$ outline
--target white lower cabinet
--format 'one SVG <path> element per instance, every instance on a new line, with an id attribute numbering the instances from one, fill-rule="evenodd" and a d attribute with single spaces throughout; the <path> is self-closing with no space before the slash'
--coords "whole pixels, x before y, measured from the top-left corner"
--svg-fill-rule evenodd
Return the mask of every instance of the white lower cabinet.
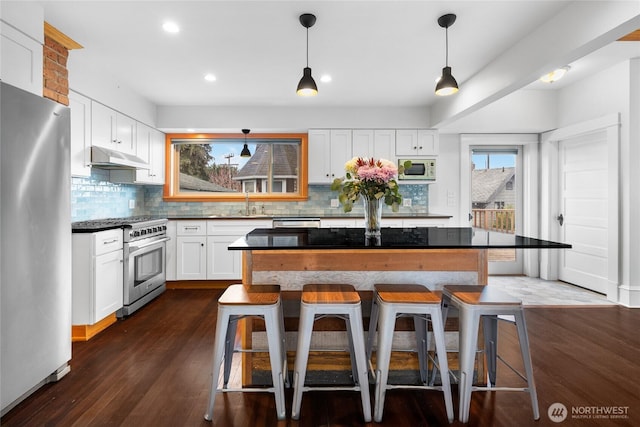
<path id="1" fill-rule="evenodd" d="M 258 220 L 217 220 L 206 220 L 188 221 L 178 220 L 169 222 L 168 231 L 175 227 L 176 236 L 174 241 L 170 240 L 167 244 L 167 280 L 242 280 L 242 251 L 228 251 L 228 246 L 239 238 L 256 228 L 272 228 L 272 219 Z M 172 269 L 176 273 L 172 275 Z"/>
<path id="2" fill-rule="evenodd" d="M 206 225 L 207 221 L 180 221 L 177 223 L 176 238 L 176 280 L 203 280 L 207 278 L 207 270 L 206 266 L 207 262 L 207 248 Z"/>
<path id="3" fill-rule="evenodd" d="M 415 218 L 411 219 L 403 218 L 382 217 L 382 227 L 404 228 L 423 227 L 447 226 L 448 222 L 448 218 Z M 364 228 L 364 218 L 321 218 L 321 228 L 337 228 L 341 227 L 350 228 Z"/>
<path id="4" fill-rule="evenodd" d="M 402 219 L 394 218 L 388 218 L 382 217 L 381 223 L 381 227 L 384 228 L 399 228 L 403 227 L 403 221 Z M 364 218 L 360 218 L 356 220 L 356 227 L 362 228 L 366 227 L 365 226 Z"/>
<path id="5" fill-rule="evenodd" d="M 356 219 L 352 218 L 322 218 L 320 223 L 322 228 L 356 228 Z"/>
<path id="6" fill-rule="evenodd" d="M 257 228 L 272 228 L 272 219 L 256 220 L 242 220 L 209 220 L 207 226 L 207 279 L 212 280 L 240 280 L 242 277 L 242 251 L 234 251 L 228 250 L 228 246 L 235 241 L 253 230 Z"/>
<path id="7" fill-rule="evenodd" d="M 169 221 L 167 224 L 166 236 L 170 239 L 166 244 L 166 256 L 165 260 L 166 268 L 166 281 L 175 281 L 176 279 L 177 253 L 177 245 L 176 241 L 177 237 L 177 221 Z"/>
<path id="8" fill-rule="evenodd" d="M 448 218 L 416 218 L 412 219 L 402 219 L 402 227 L 408 228 L 421 227 L 447 227 L 449 220 Z"/>
<path id="9" fill-rule="evenodd" d="M 72 325 L 93 325 L 123 307 L 123 236 L 122 229 L 115 229 L 92 233 L 74 233 L 72 237 Z"/>
<path id="10" fill-rule="evenodd" d="M 222 280 L 227 279 L 232 280 L 237 279 L 241 279 L 242 275 L 241 264 L 241 251 L 229 251 L 227 246 L 237 240 L 237 236 L 221 236 L 207 236 L 207 279 L 212 280 Z"/>
<path id="11" fill-rule="evenodd" d="M 206 236 L 177 236 L 177 259 L 176 280 L 201 280 L 207 278 L 206 261 L 206 246 L 207 240 Z"/>

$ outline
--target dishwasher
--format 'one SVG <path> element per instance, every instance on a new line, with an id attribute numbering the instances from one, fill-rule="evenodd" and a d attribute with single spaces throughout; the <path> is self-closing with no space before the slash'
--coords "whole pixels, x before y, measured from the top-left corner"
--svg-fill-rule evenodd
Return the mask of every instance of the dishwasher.
<path id="1" fill-rule="evenodd" d="M 320 228 L 320 218 L 312 217 L 279 217 L 273 219 L 273 228 Z"/>

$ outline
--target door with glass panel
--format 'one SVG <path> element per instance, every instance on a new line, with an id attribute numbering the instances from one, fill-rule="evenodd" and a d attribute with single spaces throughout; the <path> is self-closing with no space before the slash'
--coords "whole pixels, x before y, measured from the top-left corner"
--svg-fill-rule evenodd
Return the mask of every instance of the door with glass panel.
<path id="1" fill-rule="evenodd" d="M 521 159 L 519 147 L 495 147 L 483 146 L 471 148 L 471 158 L 470 213 L 469 217 L 471 225 L 477 234 L 484 233 L 521 234 L 521 216 L 522 196 Z M 514 249 L 490 249 L 488 253 L 489 265 L 489 274 L 522 274 L 523 270 L 522 251 Z"/>

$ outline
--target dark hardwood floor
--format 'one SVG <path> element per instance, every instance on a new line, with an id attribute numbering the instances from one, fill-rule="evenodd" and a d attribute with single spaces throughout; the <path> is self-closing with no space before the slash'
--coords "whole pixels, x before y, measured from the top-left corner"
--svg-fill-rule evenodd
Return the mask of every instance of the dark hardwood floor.
<path id="1" fill-rule="evenodd" d="M 225 393 L 217 397 L 213 424 L 203 420 L 208 392 L 218 290 L 169 290 L 160 297 L 127 319 L 117 323 L 88 342 L 73 344 L 72 371 L 58 383 L 46 385 L 3 417 L 0 422 L 4 426 L 350 426 L 363 425 L 358 392 L 308 392 L 303 397 L 301 420 L 277 422 L 273 395 L 266 393 Z M 473 392 L 469 426 L 639 426 L 640 419 L 640 311 L 620 307 L 580 308 L 558 308 L 527 308 L 526 313 L 541 414 L 540 421 L 533 421 L 528 394 L 511 392 Z M 388 391 L 382 425 L 406 427 L 447 425 L 442 397 L 439 392 L 404 390 Z M 507 358 L 518 360 L 517 345 L 512 324 L 500 325 L 500 352 Z M 594 411 L 593 407 L 600 408 L 626 408 L 626 418 L 574 418 L 571 410 Z M 555 402 L 565 404 L 570 416 L 562 423 L 552 423 L 547 414 L 548 407 Z M 498 381 L 519 381 L 509 370 L 499 367 Z M 292 392 L 287 390 L 287 407 L 289 414 Z M 457 388 L 454 388 L 454 403 L 457 399 Z"/>

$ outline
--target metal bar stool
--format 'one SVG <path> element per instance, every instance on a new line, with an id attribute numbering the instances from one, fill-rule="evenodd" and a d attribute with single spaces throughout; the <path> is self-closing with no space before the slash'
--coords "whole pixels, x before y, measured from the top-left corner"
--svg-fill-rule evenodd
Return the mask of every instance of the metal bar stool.
<path id="1" fill-rule="evenodd" d="M 459 421 L 468 422 L 471 398 L 471 392 L 483 390 L 498 391 L 521 391 L 530 393 L 534 419 L 539 420 L 539 411 L 524 313 L 521 301 L 493 288 L 482 285 L 446 285 L 443 289 L 442 303 L 443 307 L 443 318 L 446 319 L 449 304 L 459 308 L 459 351 L 460 365 L 459 396 L 460 400 L 459 409 Z M 513 316 L 517 329 L 520 348 L 525 370 L 525 376 L 519 373 L 497 354 L 497 324 L 498 316 Z M 482 316 L 483 322 L 483 330 L 487 363 L 488 386 L 473 386 L 474 362 L 477 346 L 479 322 Z M 496 371 L 498 358 L 518 375 L 527 382 L 527 387 L 496 387 Z"/>
<path id="2" fill-rule="evenodd" d="M 424 316 L 418 315 L 412 315 L 413 319 L 416 342 L 416 352 L 418 356 L 419 364 L 419 370 L 422 383 L 426 384 L 428 380 L 428 350 L 430 346 L 429 337 Z M 369 328 L 366 343 L 366 356 L 370 371 L 375 381 L 376 372 L 372 362 L 372 356 L 377 329 L 377 325 L 379 313 L 377 302 L 377 298 L 378 287 L 385 285 L 374 285 L 374 289 L 371 304 L 371 310 L 369 324 Z M 420 288 L 425 288 L 421 285 L 405 285 L 408 286 L 420 286 Z M 422 290 L 416 288 L 418 292 Z M 435 373 L 435 364 L 434 366 L 434 375 Z M 398 285 L 392 285 L 397 287 Z"/>
<path id="3" fill-rule="evenodd" d="M 443 391 L 448 422 L 453 422 L 454 416 L 451 390 L 445 344 L 444 328 L 440 296 L 421 285 L 379 284 L 374 286 L 376 302 L 378 334 L 375 399 L 374 420 L 378 423 L 382 420 L 386 390 L 398 388 L 428 389 Z M 431 321 L 438 363 L 441 374 L 441 386 L 426 385 L 426 377 L 423 376 L 423 385 L 392 385 L 387 383 L 392 345 L 396 319 L 403 314 L 414 315 L 414 323 L 418 317 L 423 325 L 416 334 L 420 343 L 421 337 L 426 336 L 426 320 Z M 419 346 L 418 353 L 424 352 L 422 356 L 425 360 L 424 373 L 426 369 L 427 346 Z M 421 365 L 421 377 L 423 368 Z"/>
<path id="4" fill-rule="evenodd" d="M 289 385 L 287 374 L 287 366 L 283 315 L 280 302 L 280 287 L 276 285 L 257 285 L 247 286 L 236 284 L 228 287 L 218 300 L 218 310 L 214 345 L 212 371 L 212 379 L 208 407 L 204 417 L 208 421 L 212 421 L 216 392 L 273 392 L 275 396 L 276 411 L 278 420 L 286 419 L 284 387 Z M 237 325 L 237 321 L 246 317 L 263 317 L 265 322 L 272 375 L 273 387 L 265 388 L 227 388 L 228 383 L 234 349 L 234 341 Z M 219 390 L 218 382 L 223 356 L 224 359 L 223 387 Z"/>
<path id="5" fill-rule="evenodd" d="M 337 390 L 347 390 L 360 391 L 361 395 L 363 413 L 365 422 L 371 422 L 371 407 L 364 342 L 364 336 L 360 297 L 353 286 L 342 284 L 306 284 L 302 289 L 297 349 L 294 370 L 294 393 L 292 407 L 292 419 L 299 419 L 303 392 L 314 390 L 332 391 Z M 315 320 L 327 316 L 343 318 L 346 322 L 355 386 L 319 387 L 304 386 L 312 333 Z"/>

